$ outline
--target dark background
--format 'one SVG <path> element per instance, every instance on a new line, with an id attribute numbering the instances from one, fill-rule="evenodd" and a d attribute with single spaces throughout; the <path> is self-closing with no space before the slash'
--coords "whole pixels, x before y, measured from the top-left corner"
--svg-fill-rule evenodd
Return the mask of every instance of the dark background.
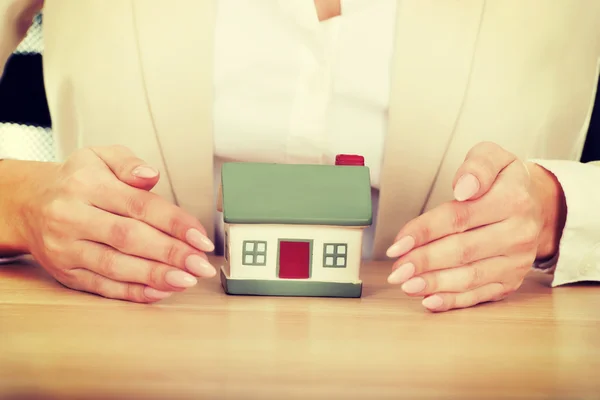
<path id="1" fill-rule="evenodd" d="M 582 161 L 586 162 L 594 160 L 600 160 L 600 83 L 598 89 L 596 93 L 595 103 L 595 107 L 593 111 L 590 128 L 587 137 L 584 149 L 582 156 Z"/>

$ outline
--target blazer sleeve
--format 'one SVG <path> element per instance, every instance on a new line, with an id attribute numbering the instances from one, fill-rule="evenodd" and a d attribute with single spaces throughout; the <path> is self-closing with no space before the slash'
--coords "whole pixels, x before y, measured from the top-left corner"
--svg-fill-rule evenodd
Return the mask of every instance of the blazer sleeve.
<path id="1" fill-rule="evenodd" d="M 586 281 L 600 281 L 600 161 L 596 161 L 585 163 L 575 161 L 557 160 L 531 160 L 554 174 L 561 185 L 566 198 L 567 214 L 565 226 L 560 240 L 558 252 L 552 259 L 534 267 L 554 274 L 552 285 L 553 287 L 570 283 Z"/>
<path id="2" fill-rule="evenodd" d="M 34 16 L 42 9 L 44 0 L 0 0 L 0 79 L 3 74 L 6 63 L 8 59 L 20 43 L 25 37 L 33 21 Z"/>

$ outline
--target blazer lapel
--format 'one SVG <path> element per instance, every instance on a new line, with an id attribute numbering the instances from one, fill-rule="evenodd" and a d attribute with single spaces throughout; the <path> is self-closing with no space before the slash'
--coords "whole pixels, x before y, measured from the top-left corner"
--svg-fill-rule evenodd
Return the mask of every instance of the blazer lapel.
<path id="1" fill-rule="evenodd" d="M 137 29 L 143 77 L 145 81 L 148 105 L 153 118 L 155 132 L 161 148 L 167 173 L 172 186 L 176 203 L 197 217 L 208 231 L 210 239 L 214 238 L 213 141 L 212 133 L 213 105 L 213 56 L 215 13 L 214 0 L 190 0 L 171 2 L 160 0 L 132 0 L 134 7 L 134 22 Z"/>
<path id="2" fill-rule="evenodd" d="M 380 195 L 373 255 L 373 259 L 384 259 L 386 248 L 391 245 L 397 233 L 402 226 L 421 213 L 453 133 L 467 88 L 472 61 L 484 8 L 484 1 L 463 2 L 459 1 L 412 0 L 399 2 L 394 55 L 395 59 L 389 110 L 388 132 L 385 145 L 380 187 Z"/>

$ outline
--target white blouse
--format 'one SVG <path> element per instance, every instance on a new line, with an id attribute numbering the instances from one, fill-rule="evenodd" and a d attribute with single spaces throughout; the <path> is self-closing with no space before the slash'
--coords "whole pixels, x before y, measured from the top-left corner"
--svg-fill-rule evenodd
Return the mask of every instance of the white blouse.
<path id="1" fill-rule="evenodd" d="M 393 43 L 396 13 L 396 0 L 342 0 L 342 15 L 322 22 L 318 21 L 314 2 L 306 0 L 218 0 L 217 9 L 215 56 L 214 107 L 215 153 L 218 157 L 247 161 L 263 161 L 285 163 L 333 163 L 336 153 L 357 153 L 363 155 L 370 169 L 374 187 L 378 187 L 389 94 Z"/>
<path id="2" fill-rule="evenodd" d="M 214 119 L 215 154 L 218 159 L 215 171 L 215 182 L 219 179 L 221 161 L 225 159 L 250 162 L 304 163 L 333 164 L 337 153 L 362 154 L 371 172 L 372 187 L 378 188 L 387 118 L 397 0 L 341 0 L 342 15 L 319 22 L 313 0 L 218 0 L 215 38 Z M 375 225 L 365 231 L 363 253 L 366 258 L 370 256 Z M 221 216 L 216 215 L 219 240 L 223 237 Z M 375 214 L 378 197 L 374 189 L 373 200 Z"/>

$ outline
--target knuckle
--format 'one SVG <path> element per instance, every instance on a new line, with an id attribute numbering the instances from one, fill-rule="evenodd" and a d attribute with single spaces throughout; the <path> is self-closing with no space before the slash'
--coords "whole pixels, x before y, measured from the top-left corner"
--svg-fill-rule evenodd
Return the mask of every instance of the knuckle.
<path id="1" fill-rule="evenodd" d="M 61 266 L 55 265 L 50 266 L 44 265 L 47 270 L 51 271 L 52 276 L 59 282 L 65 286 L 74 289 L 77 284 L 77 278 L 75 273 L 76 269 L 65 268 Z"/>
<path id="2" fill-rule="evenodd" d="M 126 300 L 138 303 L 145 303 L 148 301 L 146 297 L 143 292 L 143 286 L 135 284 L 126 284 L 125 292 L 125 296 L 124 296 Z"/>
<path id="3" fill-rule="evenodd" d="M 476 260 L 479 245 L 465 241 L 461 241 L 458 246 L 458 259 L 459 265 L 466 265 Z"/>
<path id="4" fill-rule="evenodd" d="M 111 186 L 107 181 L 103 180 L 104 181 L 97 182 L 97 183 L 94 188 L 94 193 L 96 198 L 105 198 L 110 195 L 111 192 L 113 192 L 113 188 Z"/>
<path id="5" fill-rule="evenodd" d="M 426 250 L 425 251 L 426 247 L 420 248 L 412 254 L 410 256 L 410 260 L 406 262 L 412 262 L 415 267 L 415 275 L 422 273 L 430 269 L 430 257 Z"/>
<path id="6" fill-rule="evenodd" d="M 419 223 L 412 227 L 409 227 L 408 231 L 413 232 L 412 235 L 417 243 L 429 243 L 432 239 L 432 233 L 431 228 L 428 224 L 424 223 Z"/>
<path id="7" fill-rule="evenodd" d="M 469 229 L 472 217 L 472 211 L 470 205 L 467 203 L 450 203 L 451 210 L 450 210 L 452 217 L 451 223 L 454 231 L 457 232 L 463 232 Z"/>
<path id="8" fill-rule="evenodd" d="M 124 178 L 125 177 L 133 170 L 134 166 L 129 160 L 123 160 L 125 161 L 121 162 L 116 166 L 115 171 L 116 175 L 120 178 Z"/>
<path id="9" fill-rule="evenodd" d="M 130 225 L 122 221 L 120 221 L 113 224 L 109 230 L 110 238 L 111 245 L 116 248 L 121 250 L 129 247 L 133 239 L 133 230 Z"/>
<path id="10" fill-rule="evenodd" d="M 168 227 L 168 231 L 172 236 L 177 237 L 184 237 L 184 231 L 189 224 L 185 222 L 183 218 L 175 213 L 169 218 Z"/>
<path id="11" fill-rule="evenodd" d="M 536 258 L 536 253 L 535 251 L 531 251 L 525 255 L 522 259 L 516 262 L 516 270 L 522 274 L 519 276 L 524 278 L 527 273 L 533 268 Z"/>
<path id="12" fill-rule="evenodd" d="M 42 244 L 45 254 L 53 255 L 61 253 L 63 249 L 63 245 L 55 236 L 51 235 L 42 235 Z"/>
<path id="13" fill-rule="evenodd" d="M 62 225 L 68 223 L 70 220 L 68 208 L 63 200 L 55 199 L 42 206 L 41 213 L 43 219 L 45 220 L 46 224 L 50 224 L 57 223 Z"/>
<path id="14" fill-rule="evenodd" d="M 457 301 L 456 300 L 456 295 L 454 294 L 448 294 L 444 295 L 438 295 L 442 297 L 443 301 L 442 306 L 439 311 L 445 311 L 450 310 L 456 308 Z"/>
<path id="15" fill-rule="evenodd" d="M 146 218 L 147 210 L 149 206 L 149 197 L 144 196 L 140 193 L 136 193 L 127 198 L 126 204 L 126 209 L 129 216 L 136 219 L 140 220 Z"/>
<path id="16" fill-rule="evenodd" d="M 165 248 L 164 253 L 164 262 L 170 265 L 177 266 L 181 264 L 181 260 L 183 259 L 182 254 L 184 253 L 184 249 L 178 243 L 174 241 L 170 241 Z"/>
<path id="17" fill-rule="evenodd" d="M 506 297 L 518 290 L 520 286 L 520 283 L 516 282 L 515 283 L 507 284 L 504 285 L 504 288 L 500 295 L 502 297 Z"/>
<path id="18" fill-rule="evenodd" d="M 87 289 L 92 292 L 95 293 L 99 294 L 103 296 L 108 297 L 108 294 L 106 290 L 105 291 L 104 281 L 101 275 L 95 274 L 91 274 L 88 282 Z"/>
<path id="19" fill-rule="evenodd" d="M 64 179 L 62 182 L 61 188 L 64 193 L 70 195 L 78 195 L 85 192 L 89 190 L 91 183 L 93 180 L 88 172 L 86 168 L 79 168 Z"/>
<path id="20" fill-rule="evenodd" d="M 152 287 L 156 288 L 160 288 L 165 286 L 165 275 L 167 271 L 162 265 L 155 263 L 151 263 L 146 279 L 146 284 Z"/>
<path id="21" fill-rule="evenodd" d="M 490 158 L 479 158 L 471 164 L 471 167 L 477 176 L 485 182 L 489 182 L 494 179 L 498 172 Z"/>
<path id="22" fill-rule="evenodd" d="M 490 299 L 491 302 L 497 302 L 505 300 L 508 296 L 507 294 L 502 294 L 495 296 Z"/>
<path id="23" fill-rule="evenodd" d="M 481 286 L 483 281 L 484 281 L 484 272 L 482 268 L 475 267 L 471 267 L 469 270 L 468 277 L 468 287 L 472 289 L 477 288 Z"/>
<path id="24" fill-rule="evenodd" d="M 423 278 L 425 282 L 425 289 L 422 291 L 426 294 L 430 294 L 437 293 L 439 290 L 439 278 L 438 274 L 433 273 L 435 274 L 426 274 L 430 276 L 422 276 L 422 280 Z M 423 294 L 419 293 L 417 294 L 421 295 Z"/>
<path id="25" fill-rule="evenodd" d="M 521 278 L 517 280 L 512 284 L 508 286 L 509 291 L 505 294 L 507 295 L 516 292 L 521 286 L 524 280 L 524 279 L 522 276 Z"/>
<path id="26" fill-rule="evenodd" d="M 521 231 L 521 243 L 525 248 L 529 248 L 536 247 L 539 235 L 540 228 L 538 224 L 534 221 L 530 220 L 522 226 Z"/>
<path id="27" fill-rule="evenodd" d="M 107 250 L 101 252 L 99 256 L 98 265 L 99 270 L 101 274 L 105 276 L 112 277 L 116 276 L 116 270 L 117 266 L 116 257 L 116 252 Z"/>
<path id="28" fill-rule="evenodd" d="M 506 298 L 516 291 L 517 291 L 521 284 L 520 282 L 514 282 L 512 283 L 502 283 L 499 285 L 503 286 L 498 291 L 496 295 L 491 298 L 491 301 L 498 301 L 502 300 Z"/>

